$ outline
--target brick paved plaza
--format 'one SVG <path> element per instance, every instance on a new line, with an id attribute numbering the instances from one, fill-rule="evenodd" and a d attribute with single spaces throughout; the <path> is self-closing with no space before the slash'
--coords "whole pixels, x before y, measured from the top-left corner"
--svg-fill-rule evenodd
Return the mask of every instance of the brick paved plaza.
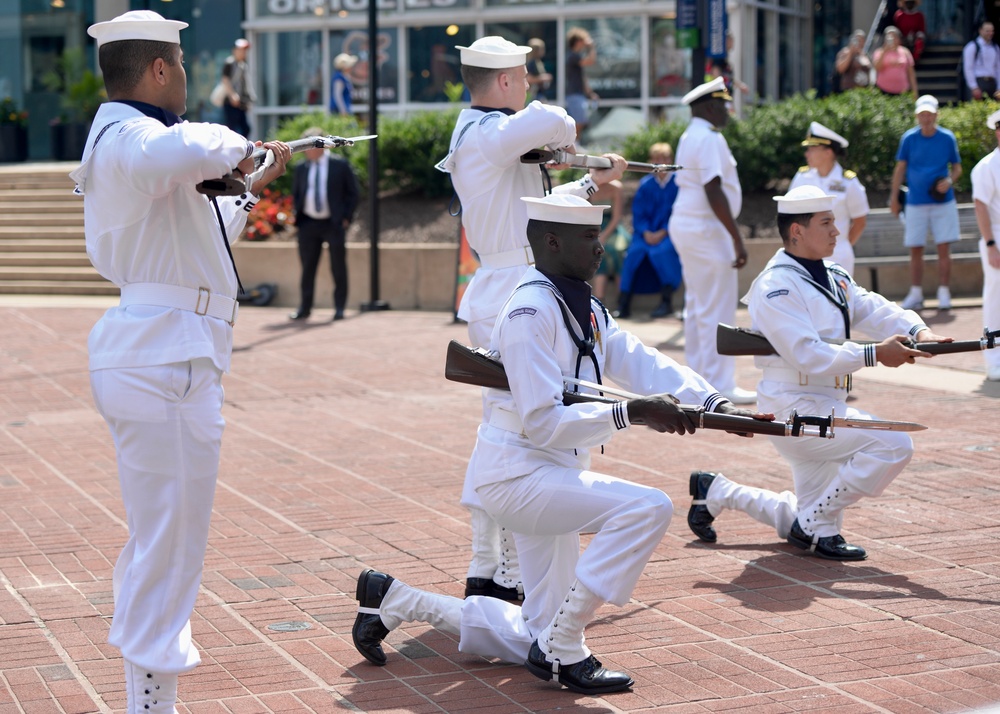
<path id="1" fill-rule="evenodd" d="M 779 490 L 790 485 L 789 471 L 766 438 L 742 439 L 715 431 L 680 438 L 633 427 L 594 457 L 595 468 L 662 488 L 675 500 L 676 516 L 626 607 L 604 606 L 588 632 L 588 643 L 606 665 L 627 669 L 637 680 L 632 692 L 592 699 L 556 689 L 521 668 L 458 653 L 456 638 L 414 624 L 390 633 L 386 668 L 369 666 L 351 645 L 356 577 L 368 565 L 435 592 L 461 595 L 471 532 L 458 498 L 480 411 L 479 390 L 443 379 L 445 344 L 465 339 L 465 329 L 438 312 L 349 313 L 347 320 L 290 325 L 282 309 L 244 308 L 236 329 L 233 371 L 225 380 L 227 429 L 204 579 L 192 625 L 204 662 L 180 680 L 180 713 L 361 712 L 962 712 L 1000 704 L 1000 383 L 984 383 L 981 354 L 940 356 L 929 365 L 863 371 L 856 380 L 856 404 L 883 417 L 924 422 L 913 463 L 879 500 L 867 500 L 847 513 L 844 535 L 871 553 L 863 563 L 839 564 L 805 557 L 744 515 L 727 513 L 716 521 L 721 540 L 713 547 L 696 542 L 686 525 L 688 472 L 698 467 L 725 471 L 749 483 Z M 5 299 L 0 312 L 0 714 L 122 711 L 125 705 L 120 657 L 106 642 L 112 611 L 111 572 L 127 534 L 109 433 L 93 406 L 86 367 L 86 337 L 103 308 L 98 302 Z M 970 307 L 927 316 L 937 331 L 965 340 L 979 335 L 980 310 Z M 649 343 L 682 360 L 680 322 L 628 323 Z M 738 381 L 747 388 L 756 380 L 751 358 L 739 358 Z"/>

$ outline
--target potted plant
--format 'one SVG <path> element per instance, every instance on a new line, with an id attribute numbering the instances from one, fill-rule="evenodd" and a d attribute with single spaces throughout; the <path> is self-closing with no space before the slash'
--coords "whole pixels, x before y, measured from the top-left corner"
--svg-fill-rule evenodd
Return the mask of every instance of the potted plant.
<path id="1" fill-rule="evenodd" d="M 28 113 L 24 111 L 19 111 L 12 97 L 5 97 L 0 103 L 0 162 L 17 162 L 26 160 L 28 148 L 27 131 L 27 123 Z"/>
<path id="2" fill-rule="evenodd" d="M 86 67 L 83 48 L 75 47 L 65 51 L 57 61 L 56 68 L 42 79 L 48 90 L 61 93 L 61 115 L 50 122 L 51 132 L 52 152 L 55 159 L 66 161 L 79 160 L 82 156 L 90 126 L 99 106 L 106 98 L 103 82 L 93 71 Z"/>

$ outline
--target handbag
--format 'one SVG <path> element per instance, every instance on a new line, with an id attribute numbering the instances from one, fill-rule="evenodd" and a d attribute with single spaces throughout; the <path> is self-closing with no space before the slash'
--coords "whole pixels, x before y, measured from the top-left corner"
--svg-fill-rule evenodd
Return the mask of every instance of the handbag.
<path id="1" fill-rule="evenodd" d="M 217 107 L 222 107 L 225 102 L 228 95 L 228 91 L 224 83 L 221 80 L 213 89 L 209 97 L 211 104 Z"/>

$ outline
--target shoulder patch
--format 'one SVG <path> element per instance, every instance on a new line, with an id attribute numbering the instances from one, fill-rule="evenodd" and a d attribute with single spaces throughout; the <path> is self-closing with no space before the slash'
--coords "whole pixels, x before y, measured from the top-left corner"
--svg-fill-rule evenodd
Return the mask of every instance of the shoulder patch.
<path id="1" fill-rule="evenodd" d="M 490 121 L 499 119 L 502 114 L 494 112 L 486 115 L 479 121 L 479 125 L 481 126 Z"/>
<path id="2" fill-rule="evenodd" d="M 136 124 L 142 121 L 142 119 L 133 119 L 133 120 L 123 123 L 118 132 L 118 134 L 124 133 L 126 131 Z"/>
<path id="3" fill-rule="evenodd" d="M 805 173 L 809 171 L 810 169 L 811 168 L 807 165 L 803 166 L 798 167 L 798 173 Z"/>
<path id="4" fill-rule="evenodd" d="M 857 175 L 855 171 L 847 169 L 849 170 L 843 170 L 843 176 L 847 179 L 853 179 L 857 177 Z"/>
<path id="5" fill-rule="evenodd" d="M 766 298 L 769 299 L 782 296 L 790 294 L 788 289 L 779 289 L 773 291 L 766 294 Z"/>
<path id="6" fill-rule="evenodd" d="M 507 319 L 511 320 L 518 316 L 525 315 L 532 316 L 537 313 L 537 309 L 530 307 L 520 307 L 512 311 L 507 315 Z"/>

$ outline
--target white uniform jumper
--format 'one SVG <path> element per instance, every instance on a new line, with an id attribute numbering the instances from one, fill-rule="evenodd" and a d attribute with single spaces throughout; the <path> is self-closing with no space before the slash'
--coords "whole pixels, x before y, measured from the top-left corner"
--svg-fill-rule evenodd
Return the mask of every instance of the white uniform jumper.
<path id="1" fill-rule="evenodd" d="M 988 259 L 986 239 L 1000 240 L 1000 149 L 995 149 L 977 163 L 972 172 L 973 199 L 981 201 L 988 208 L 992 235 L 980 237 L 979 248 L 983 272 L 983 326 L 993 330 L 1000 329 L 1000 270 L 991 266 Z M 992 375 L 1000 374 L 1000 348 L 983 351 L 987 372 Z"/>
<path id="2" fill-rule="evenodd" d="M 742 205 L 742 195 L 735 162 L 724 137 L 706 120 L 694 117 L 679 141 L 676 160 L 679 165 L 689 167 L 677 173 L 678 194 L 668 226 L 670 237 L 681 259 L 685 288 L 685 361 L 690 367 L 723 393 L 735 390 L 735 358 L 718 355 L 715 332 L 719 323 L 733 324 L 739 296 L 737 271 L 732 265 L 736 258 L 731 236 L 710 207 L 704 188 L 712 179 L 719 177 L 734 220 L 739 215 Z"/>
<path id="3" fill-rule="evenodd" d="M 618 326 L 597 301 L 590 302 L 594 339 L 593 358 L 580 356 L 575 338 L 585 334 L 550 281 L 531 267 L 501 313 L 491 340 L 491 348 L 501 353 L 512 391 L 487 390 L 488 421 L 481 425 L 471 475 L 486 510 L 502 525 L 515 533 L 525 591 L 524 605 L 500 615 L 481 616 L 489 598 L 480 598 L 463 612 L 463 650 L 521 661 L 532 641 L 550 623 L 575 578 L 600 599 L 620 605 L 626 603 L 645 564 L 667 528 L 673 511 L 669 499 L 659 490 L 590 471 L 590 448 L 608 443 L 614 434 L 630 425 L 624 403 L 562 405 L 564 375 L 594 381 L 606 377 L 626 389 L 642 394 L 673 393 L 684 403 L 705 405 L 710 411 L 725 401 L 702 377 L 643 344 Z M 595 533 L 589 546 L 580 554 L 580 532 Z M 473 642 L 494 642 L 483 651 Z M 505 640 L 507 654 L 494 643 Z"/>
<path id="4" fill-rule="evenodd" d="M 852 220 L 867 216 L 869 212 L 869 205 L 865 188 L 853 171 L 845 171 L 837 161 L 827 176 L 821 176 L 817 169 L 805 166 L 800 168 L 791 181 L 789 191 L 799 186 L 808 185 L 819 187 L 826 194 L 833 197 L 833 209 L 835 225 L 839 232 L 835 248 L 830 260 L 840 265 L 853 276 L 855 255 L 849 237 L 850 224 Z"/>
<path id="5" fill-rule="evenodd" d="M 880 340 L 893 334 L 915 335 L 925 327 L 916 313 L 902 310 L 896 304 L 855 284 L 847 274 L 827 260 L 828 285 L 817 285 L 803 267 L 783 250 L 779 250 L 754 282 L 746 299 L 754 328 L 765 335 L 779 354 L 755 357 L 755 364 L 764 371 L 758 384 L 758 407 L 763 413 L 772 412 L 782 421 L 795 409 L 798 413 L 872 419 L 873 415 L 846 404 L 851 373 L 876 364 L 874 345 L 830 345 L 821 338 L 846 338 L 858 332 Z M 739 485 L 720 476 L 713 480 L 705 504 L 714 517 L 726 508 L 744 511 L 759 521 L 774 527 L 781 538 L 786 538 L 796 516 L 805 534 L 827 537 L 840 533 L 844 509 L 862 497 L 880 495 L 912 458 L 913 444 L 909 436 L 900 432 L 840 429 L 834 439 L 771 437 L 775 447 L 791 466 L 795 492 L 777 493 Z"/>
<path id="6" fill-rule="evenodd" d="M 201 659 L 191 640 L 189 620 L 200 583 L 216 480 L 223 427 L 221 374 L 229 370 L 237 281 L 214 207 L 195 187 L 198 182 L 224 175 L 252 152 L 254 146 L 224 126 L 185 122 L 168 127 L 125 103 L 107 102 L 98 110 L 80 168 L 71 174 L 84 198 L 87 254 L 101 275 L 122 289 L 121 305 L 107 310 L 88 337 L 93 397 L 113 436 L 130 537 L 114 570 L 115 613 L 108 639 L 128 661 L 155 673 L 175 674 L 192 669 Z M 227 235 L 238 236 L 256 199 L 246 195 L 217 200 Z"/>
<path id="7" fill-rule="evenodd" d="M 449 154 L 436 167 L 450 175 L 461 204 L 463 225 L 469 244 L 482 262 L 465 291 L 457 316 L 468 322 L 470 343 L 475 347 L 487 347 L 499 310 L 517 285 L 525 271 L 534 261 L 526 233 L 528 219 L 526 206 L 521 197 L 544 197 L 545 190 L 540 165 L 520 163 L 520 156 L 539 147 L 562 148 L 572 145 L 575 139 L 575 124 L 562 108 L 534 101 L 521 111 L 508 114 L 500 110 L 464 109 L 460 114 L 452 136 Z M 471 512 L 473 536 L 473 556 L 468 573 L 469 578 L 493 577 L 500 557 L 501 533 L 483 512 L 467 471 L 461 501 Z M 504 587 L 515 587 L 520 579 L 514 553 L 507 553 L 497 580 Z M 587 198 L 598 190 L 588 175 L 580 180 L 554 188 L 553 193 L 570 193 Z"/>

